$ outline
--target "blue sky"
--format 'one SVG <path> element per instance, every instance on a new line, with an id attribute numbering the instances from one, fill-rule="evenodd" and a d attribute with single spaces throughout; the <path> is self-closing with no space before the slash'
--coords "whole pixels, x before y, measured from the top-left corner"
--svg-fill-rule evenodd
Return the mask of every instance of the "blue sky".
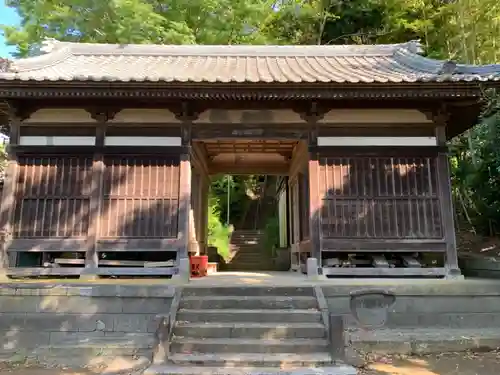
<path id="1" fill-rule="evenodd" d="M 19 18 L 16 12 L 11 8 L 6 7 L 4 1 L 0 0 L 0 24 L 7 25 L 15 25 L 19 22 Z M 10 53 L 14 51 L 14 48 L 6 46 L 4 38 L 0 31 L 0 57 L 10 57 Z"/>

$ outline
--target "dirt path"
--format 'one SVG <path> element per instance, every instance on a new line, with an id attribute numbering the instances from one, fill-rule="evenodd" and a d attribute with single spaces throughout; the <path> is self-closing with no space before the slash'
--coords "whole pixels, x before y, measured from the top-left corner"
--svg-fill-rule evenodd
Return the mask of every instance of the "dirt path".
<path id="1" fill-rule="evenodd" d="M 500 374 L 500 352 L 489 352 L 487 353 L 449 353 L 445 354 L 420 357 L 398 358 L 382 358 L 373 363 L 360 373 L 364 375 L 495 375 Z"/>
<path id="2" fill-rule="evenodd" d="M 488 353 L 452 353 L 421 357 L 395 358 L 379 358 L 365 369 L 360 370 L 360 375 L 496 375 L 500 374 L 500 352 L 490 352 Z M 34 365 L 8 365 L 0 363 L 0 375 L 102 375 L 102 369 L 66 369 L 46 368 Z M 140 372 L 123 371 L 124 374 L 140 374 Z"/>

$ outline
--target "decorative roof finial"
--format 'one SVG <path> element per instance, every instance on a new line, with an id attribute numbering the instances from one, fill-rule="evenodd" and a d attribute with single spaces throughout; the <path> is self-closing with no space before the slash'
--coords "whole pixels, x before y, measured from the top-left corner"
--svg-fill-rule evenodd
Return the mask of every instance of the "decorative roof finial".
<path id="1" fill-rule="evenodd" d="M 450 60 L 444 62 L 438 74 L 449 75 L 450 75 L 456 72 L 457 66 L 458 65 L 454 62 Z"/>
<path id="2" fill-rule="evenodd" d="M 0 58 L 0 71 L 1 73 L 8 72 L 10 69 L 12 62 L 11 60 L 3 58 Z"/>
<path id="3" fill-rule="evenodd" d="M 424 52 L 421 41 L 420 39 L 414 39 L 416 40 L 412 40 L 406 43 L 406 48 L 409 52 L 417 54 L 421 54 L 424 53 Z"/>
<path id="4" fill-rule="evenodd" d="M 54 51 L 59 43 L 59 41 L 53 38 L 47 38 L 42 41 L 40 51 L 44 53 L 49 53 L 53 51 Z"/>

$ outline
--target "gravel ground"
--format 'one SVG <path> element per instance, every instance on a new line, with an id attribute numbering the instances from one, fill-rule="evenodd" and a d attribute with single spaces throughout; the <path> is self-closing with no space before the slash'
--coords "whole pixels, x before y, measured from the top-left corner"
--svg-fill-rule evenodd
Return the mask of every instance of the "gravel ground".
<path id="1" fill-rule="evenodd" d="M 360 370 L 360 375 L 496 375 L 500 374 L 500 351 L 483 353 L 449 353 L 417 357 L 389 357 L 369 358 L 371 363 L 364 368 Z M 112 374 L 140 375 L 142 371 L 136 368 L 132 371 L 129 361 L 117 360 L 103 365 L 86 368 L 45 367 L 35 363 L 22 363 L 12 364 L 0 363 L 0 375 L 101 375 Z"/>

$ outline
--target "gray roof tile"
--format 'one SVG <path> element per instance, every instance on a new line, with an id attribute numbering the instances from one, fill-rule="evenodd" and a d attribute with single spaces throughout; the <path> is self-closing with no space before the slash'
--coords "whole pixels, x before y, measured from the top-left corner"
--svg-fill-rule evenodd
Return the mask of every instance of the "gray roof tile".
<path id="1" fill-rule="evenodd" d="M 483 81 L 500 80 L 500 65 L 475 66 L 450 63 L 422 57 L 420 44 L 414 41 L 402 44 L 386 45 L 299 46 L 253 46 L 241 45 L 219 46 L 183 45 L 123 45 L 72 43 L 46 40 L 42 49 L 44 54 L 31 58 L 15 60 L 9 64 L 1 64 L 0 80 L 48 81 L 183 82 L 212 82 L 233 83 L 248 82 L 267 83 L 271 82 L 310 83 L 380 83 L 460 81 Z"/>

